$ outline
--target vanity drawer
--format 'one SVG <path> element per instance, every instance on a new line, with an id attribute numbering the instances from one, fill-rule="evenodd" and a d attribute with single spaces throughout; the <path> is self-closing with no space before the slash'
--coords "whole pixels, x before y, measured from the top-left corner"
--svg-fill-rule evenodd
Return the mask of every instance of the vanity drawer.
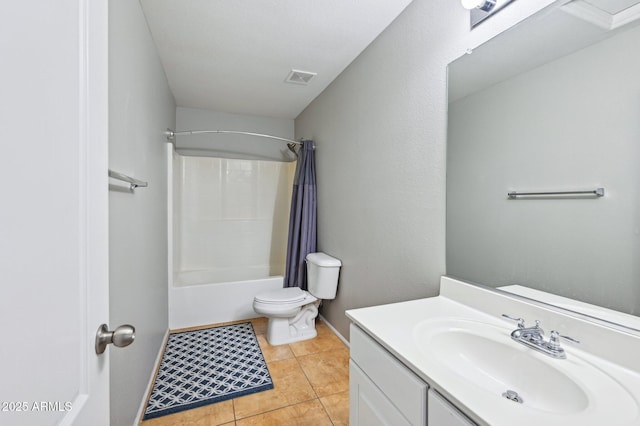
<path id="1" fill-rule="evenodd" d="M 474 423 L 463 414 L 453 405 L 438 393 L 431 388 L 428 393 L 428 404 L 429 408 L 428 413 L 428 425 L 445 426 L 476 426 L 476 424 Z"/>
<path id="2" fill-rule="evenodd" d="M 350 355 L 352 359 L 359 367 L 413 425 L 426 425 L 427 407 L 427 395 L 428 385 L 407 368 L 385 349 L 358 327 L 351 323 L 350 330 Z"/>
<path id="3" fill-rule="evenodd" d="M 350 393 L 349 400 L 350 402 L 349 425 L 354 426 L 414 426 L 406 419 L 404 415 L 354 362 L 350 359 L 349 366 Z"/>

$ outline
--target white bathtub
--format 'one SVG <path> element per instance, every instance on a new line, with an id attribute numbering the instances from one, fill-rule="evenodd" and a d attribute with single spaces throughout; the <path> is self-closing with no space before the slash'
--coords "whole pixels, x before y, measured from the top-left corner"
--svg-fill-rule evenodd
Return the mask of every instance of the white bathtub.
<path id="1" fill-rule="evenodd" d="M 180 242 L 183 229 L 174 203 L 182 199 L 181 174 L 174 177 L 176 171 L 174 167 L 179 158 L 174 155 L 172 144 L 167 144 L 167 207 L 168 215 L 167 228 L 169 255 L 167 260 L 168 286 L 169 326 L 172 330 L 209 324 L 254 318 L 258 316 L 252 309 L 253 297 L 259 292 L 283 287 L 283 276 L 270 276 L 282 271 L 284 267 L 279 270 L 266 266 L 250 266 L 195 270 L 181 270 L 184 253 L 175 246 Z M 207 250 L 206 246 L 190 248 L 189 253 L 202 255 L 201 250 Z M 286 195 L 285 199 L 290 199 L 290 192 Z M 287 229 L 286 218 L 283 226 Z M 192 260 L 189 264 L 199 263 Z M 177 169 L 178 173 L 182 173 L 182 169 Z M 292 186 L 287 182 L 287 188 Z M 286 236 L 283 241 L 286 246 Z M 174 269 L 180 272 L 175 273 Z"/>
<path id="2" fill-rule="evenodd" d="M 198 285 L 206 285 L 222 283 L 241 282 L 277 278 L 282 278 L 278 275 L 274 275 L 270 273 L 271 270 L 269 266 L 255 266 L 251 267 L 244 266 L 240 267 L 220 267 L 213 269 L 195 270 L 181 271 L 173 274 L 173 286 L 178 287 L 182 287 Z"/>
<path id="3" fill-rule="evenodd" d="M 283 287 L 283 276 L 276 276 L 260 279 L 208 284 L 198 284 L 186 285 L 185 276 L 178 282 L 181 286 L 169 285 L 169 329 L 177 329 L 209 324 L 254 318 L 259 316 L 253 310 L 252 306 L 254 297 L 257 293 L 267 290 Z M 203 277 L 191 274 L 192 282 L 201 282 L 194 279 Z"/>

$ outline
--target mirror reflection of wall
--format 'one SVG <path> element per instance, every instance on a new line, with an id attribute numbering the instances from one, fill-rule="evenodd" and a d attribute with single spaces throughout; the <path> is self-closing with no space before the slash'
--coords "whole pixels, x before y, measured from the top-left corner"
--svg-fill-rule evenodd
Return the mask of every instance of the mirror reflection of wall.
<path id="1" fill-rule="evenodd" d="M 640 76 L 640 26 L 617 31 L 616 35 L 473 92 L 461 93 L 459 88 L 468 86 L 461 69 L 473 61 L 482 62 L 485 52 L 480 49 L 450 66 L 450 92 L 447 167 L 447 270 L 449 275 L 491 286 L 518 284 L 640 316 Z M 509 200 L 508 191 L 559 191 L 594 189 L 598 187 L 606 188 L 606 197 L 547 197 Z M 544 31 L 545 20 L 538 20 L 538 31 Z"/>

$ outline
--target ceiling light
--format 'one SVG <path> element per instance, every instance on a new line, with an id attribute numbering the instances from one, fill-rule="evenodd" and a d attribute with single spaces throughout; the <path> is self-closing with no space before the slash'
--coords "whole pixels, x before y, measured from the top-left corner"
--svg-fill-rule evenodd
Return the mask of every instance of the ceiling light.
<path id="1" fill-rule="evenodd" d="M 461 0 L 462 6 L 470 11 L 470 23 L 472 28 L 489 17 L 493 15 L 515 0 Z"/>
<path id="2" fill-rule="evenodd" d="M 473 9 L 479 9 L 488 12 L 492 10 L 496 4 L 496 0 L 461 0 L 463 7 L 470 10 Z"/>

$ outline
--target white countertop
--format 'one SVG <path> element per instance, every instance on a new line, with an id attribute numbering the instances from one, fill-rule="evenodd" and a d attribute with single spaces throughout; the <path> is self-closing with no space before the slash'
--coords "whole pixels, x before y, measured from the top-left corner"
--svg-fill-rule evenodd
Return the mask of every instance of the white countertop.
<path id="1" fill-rule="evenodd" d="M 500 426 L 528 425 L 571 426 L 600 426 L 604 424 L 622 426 L 640 426 L 640 368 L 629 368 L 568 344 L 564 345 L 568 359 L 554 359 L 511 340 L 510 333 L 516 327 L 512 322 L 457 301 L 450 296 L 465 291 L 465 283 L 443 277 L 443 286 L 452 286 L 455 291 L 440 291 L 442 295 L 437 297 L 347 311 L 347 316 L 415 373 L 448 399 L 470 418 L 481 425 Z M 427 321 L 447 319 L 466 320 L 484 324 L 504 334 L 504 343 L 520 351 L 527 351 L 540 362 L 549 363 L 580 385 L 589 402 L 586 408 L 572 412 L 558 413 L 532 408 L 530 403 L 518 404 L 472 383 L 461 375 L 437 361 L 423 342 L 417 342 L 416 330 L 421 322 L 423 330 Z M 540 311 L 539 316 L 549 322 L 568 327 L 580 334 L 583 340 L 592 326 L 558 313 Z M 522 305 L 522 301 L 515 300 L 508 314 L 515 315 L 524 310 L 531 315 L 538 315 L 534 307 Z M 606 332 L 598 329 L 596 334 L 600 340 Z M 547 390 L 552 397 L 558 390 L 551 387 Z M 614 341 L 618 344 L 623 337 L 616 335 Z M 638 343 L 634 340 L 630 348 L 636 348 Z M 603 383 L 594 390 L 593 383 Z M 627 390 L 619 393 L 611 389 Z M 492 295 L 486 295 L 485 299 L 490 300 Z M 585 370 L 584 365 L 594 366 Z M 475 288 L 469 291 L 479 291 Z"/>

